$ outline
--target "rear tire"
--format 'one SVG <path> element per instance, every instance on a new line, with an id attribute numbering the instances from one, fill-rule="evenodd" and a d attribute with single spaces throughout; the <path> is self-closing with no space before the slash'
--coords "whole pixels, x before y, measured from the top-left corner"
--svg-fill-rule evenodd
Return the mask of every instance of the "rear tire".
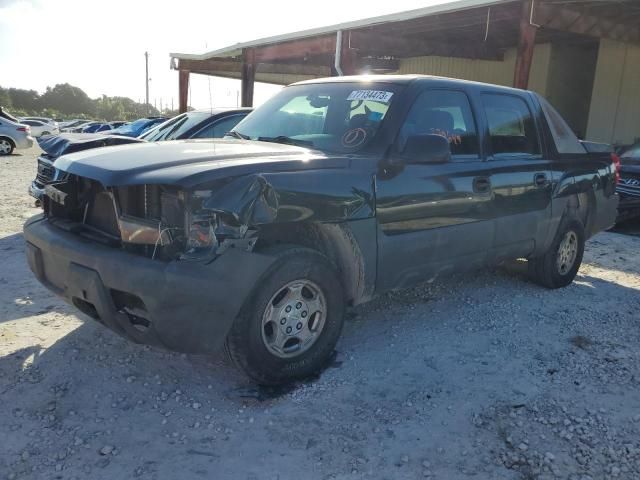
<path id="1" fill-rule="evenodd" d="M 567 217 L 562 220 L 555 237 L 547 252 L 541 257 L 529 259 L 529 274 L 533 281 L 547 288 L 552 289 L 564 287 L 572 283 L 580 267 L 584 253 L 585 235 L 583 223 L 575 217 Z"/>
<path id="2" fill-rule="evenodd" d="M 327 257 L 316 251 L 305 248 L 292 246 L 274 251 L 278 259 L 272 268 L 259 283 L 252 296 L 248 298 L 240 314 L 236 319 L 225 341 L 226 350 L 233 363 L 258 384 L 275 385 L 286 383 L 316 374 L 325 367 L 332 355 L 343 326 L 345 303 L 342 285 L 336 269 Z"/>
<path id="3" fill-rule="evenodd" d="M 15 147 L 15 146 L 11 140 L 6 138 L 0 138 L 0 155 L 10 155 L 13 151 Z"/>

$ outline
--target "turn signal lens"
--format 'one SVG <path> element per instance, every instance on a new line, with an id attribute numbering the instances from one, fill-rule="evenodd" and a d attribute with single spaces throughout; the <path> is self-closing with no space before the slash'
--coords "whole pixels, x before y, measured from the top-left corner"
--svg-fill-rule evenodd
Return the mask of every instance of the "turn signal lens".
<path id="1" fill-rule="evenodd" d="M 615 182 L 616 186 L 619 182 L 621 177 L 621 164 L 619 156 L 615 153 L 611 153 L 611 158 L 614 166 L 615 178 Z"/>

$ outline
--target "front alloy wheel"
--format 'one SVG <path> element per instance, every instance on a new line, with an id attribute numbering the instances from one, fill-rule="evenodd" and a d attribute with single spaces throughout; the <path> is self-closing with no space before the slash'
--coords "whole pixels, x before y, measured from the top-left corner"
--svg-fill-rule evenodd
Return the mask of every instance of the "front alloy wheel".
<path id="1" fill-rule="evenodd" d="M 325 367 L 332 355 L 342 329 L 345 304 L 342 284 L 335 267 L 328 258 L 315 250 L 295 246 L 263 251 L 263 253 L 277 258 L 268 274 L 257 282 L 254 293 L 247 299 L 241 313 L 236 319 L 226 339 L 226 349 L 233 363 L 259 384 L 270 385 L 281 384 L 316 374 Z"/>
<path id="2" fill-rule="evenodd" d="M 281 358 L 291 358 L 304 353 L 311 348 L 322 332 L 324 326 L 326 314 L 326 301 L 322 290 L 314 283 L 308 280 L 296 280 L 289 283 L 271 298 L 263 315 L 262 326 L 262 335 L 265 346 L 275 355 Z"/>

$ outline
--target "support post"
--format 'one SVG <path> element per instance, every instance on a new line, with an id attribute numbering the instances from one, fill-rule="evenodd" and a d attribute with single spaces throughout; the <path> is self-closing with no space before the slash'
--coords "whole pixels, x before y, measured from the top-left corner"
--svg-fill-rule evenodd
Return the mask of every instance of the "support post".
<path id="1" fill-rule="evenodd" d="M 519 37 L 513 84 L 515 88 L 527 89 L 535 45 L 537 27 L 531 24 L 531 18 L 532 0 L 522 0 L 522 7 L 519 26 Z"/>
<path id="2" fill-rule="evenodd" d="M 344 75 L 358 75 L 357 58 L 357 54 L 356 50 L 350 48 L 350 40 L 351 32 L 344 32 L 342 41 L 341 50 L 341 67 Z"/>
<path id="3" fill-rule="evenodd" d="M 253 102 L 256 64 L 255 61 L 255 50 L 251 48 L 243 50 L 243 59 L 241 73 L 241 103 L 242 107 L 253 107 Z"/>
<path id="4" fill-rule="evenodd" d="M 183 113 L 187 111 L 188 105 L 189 77 L 189 70 L 179 70 L 179 113 Z"/>

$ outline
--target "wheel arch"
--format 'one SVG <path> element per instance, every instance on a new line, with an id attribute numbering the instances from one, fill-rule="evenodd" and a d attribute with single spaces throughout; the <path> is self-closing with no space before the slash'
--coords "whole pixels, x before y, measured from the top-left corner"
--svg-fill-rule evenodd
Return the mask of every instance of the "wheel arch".
<path id="1" fill-rule="evenodd" d="M 358 304 L 368 300 L 374 295 L 375 283 L 377 246 L 375 239 L 375 219 L 367 219 L 352 222 L 334 223 L 303 222 L 272 224 L 260 226 L 256 247 L 257 251 L 280 244 L 298 245 L 318 251 L 327 257 L 335 266 L 341 279 L 348 303 L 352 304 Z"/>
<path id="2" fill-rule="evenodd" d="M 0 139 L 5 139 L 9 141 L 12 145 L 15 149 L 17 145 L 15 140 L 9 136 L 7 135 L 0 134 Z"/>

